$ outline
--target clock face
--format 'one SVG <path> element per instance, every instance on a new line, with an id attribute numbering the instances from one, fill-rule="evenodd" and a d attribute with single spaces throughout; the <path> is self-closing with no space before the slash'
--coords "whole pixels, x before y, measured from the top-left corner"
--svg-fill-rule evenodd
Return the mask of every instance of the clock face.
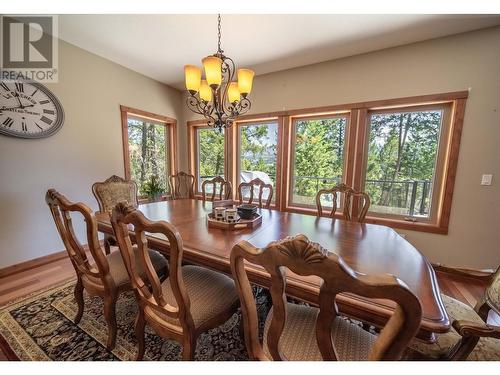
<path id="1" fill-rule="evenodd" d="M 62 106 L 58 100 L 45 86 L 33 81 L 15 80 L 17 81 L 0 81 L 0 134 L 23 138 L 41 138 L 50 136 L 59 130 L 63 123 L 64 119 L 64 114 Z"/>

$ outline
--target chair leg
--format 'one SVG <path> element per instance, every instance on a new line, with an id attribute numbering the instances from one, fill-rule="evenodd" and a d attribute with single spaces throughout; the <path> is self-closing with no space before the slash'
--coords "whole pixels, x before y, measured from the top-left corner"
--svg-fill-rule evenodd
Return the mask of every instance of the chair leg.
<path id="1" fill-rule="evenodd" d="M 145 321 L 144 314 L 141 308 L 140 308 L 136 319 L 135 326 L 135 332 L 136 338 L 138 342 L 138 351 L 136 359 L 138 361 L 142 360 L 145 352 Z"/>
<path id="2" fill-rule="evenodd" d="M 111 350 L 115 347 L 117 331 L 116 314 L 115 312 L 117 295 L 113 293 L 111 295 L 104 298 L 104 315 L 107 323 L 108 329 L 107 350 Z"/>
<path id="3" fill-rule="evenodd" d="M 239 328 L 239 332 L 240 338 L 244 343 L 245 341 L 245 333 L 243 317 L 241 314 L 241 317 L 238 328 Z"/>
<path id="4" fill-rule="evenodd" d="M 440 359 L 445 360 L 465 361 L 471 352 L 473 351 L 479 340 L 479 336 L 469 336 L 467 337 L 462 337 L 460 341 L 445 355 Z"/>
<path id="5" fill-rule="evenodd" d="M 108 255 L 109 255 L 111 251 L 110 241 L 110 237 L 107 233 L 105 234 L 104 235 L 104 241 L 105 254 Z"/>
<path id="6" fill-rule="evenodd" d="M 74 320 L 75 324 L 77 324 L 80 322 L 83 315 L 84 309 L 84 301 L 83 294 L 84 288 L 83 283 L 80 277 L 78 277 L 77 282 L 75 286 L 74 292 L 74 296 L 76 300 L 78 306 L 78 310 Z"/>
<path id="7" fill-rule="evenodd" d="M 190 361 L 194 360 L 194 357 L 196 345 L 196 337 L 193 335 L 186 334 L 183 340 L 182 356 L 182 360 L 186 361 Z"/>

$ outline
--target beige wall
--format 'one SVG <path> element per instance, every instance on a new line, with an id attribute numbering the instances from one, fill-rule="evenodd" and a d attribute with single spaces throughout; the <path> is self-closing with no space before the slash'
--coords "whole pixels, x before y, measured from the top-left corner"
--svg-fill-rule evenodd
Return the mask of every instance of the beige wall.
<path id="1" fill-rule="evenodd" d="M 176 118 L 183 129 L 181 92 L 62 41 L 59 44 L 59 83 L 46 85 L 59 99 L 65 111 L 65 122 L 61 130 L 52 137 L 39 140 L 26 140 L 0 136 L 0 268 L 6 266 L 65 249 L 57 235 L 55 227 L 44 200 L 44 194 L 48 188 L 53 187 L 64 193 L 71 200 L 82 201 L 98 209 L 91 191 L 92 183 L 106 178 L 113 174 L 124 176 L 120 111 L 120 104 Z M 183 136 L 180 141 L 185 142 L 184 131 L 180 132 Z"/>
<path id="2" fill-rule="evenodd" d="M 500 263 L 500 70 L 500 27 L 497 27 L 346 58 L 255 77 L 251 114 L 282 110 L 322 106 L 369 100 L 394 98 L 471 89 L 467 105 L 448 236 L 409 231 L 399 231 L 408 234 L 406 238 L 432 261 L 450 265 L 483 268 L 497 267 Z M 493 185 L 488 187 L 479 185 L 483 173 L 494 174 Z M 185 109 L 185 119 L 195 119 L 191 114 Z"/>

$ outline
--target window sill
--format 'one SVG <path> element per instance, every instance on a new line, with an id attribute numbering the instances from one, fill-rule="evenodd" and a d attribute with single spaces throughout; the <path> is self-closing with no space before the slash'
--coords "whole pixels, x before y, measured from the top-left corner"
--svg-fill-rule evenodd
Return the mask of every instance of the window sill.
<path id="1" fill-rule="evenodd" d="M 448 234 L 448 227 L 440 226 L 439 224 L 428 222 L 413 222 L 402 220 L 367 216 L 364 222 L 368 223 L 388 226 L 393 228 L 424 232 L 432 233 L 437 234 Z"/>
<path id="2" fill-rule="evenodd" d="M 138 197 L 138 202 L 139 206 L 141 204 L 153 203 L 156 202 L 146 197 Z M 169 194 L 164 194 L 159 201 L 166 201 L 172 199 L 172 196 Z"/>
<path id="3" fill-rule="evenodd" d="M 428 222 L 411 222 L 403 220 L 384 218 L 377 217 L 371 216 L 367 216 L 365 220 L 366 223 L 381 225 L 387 226 L 393 228 L 400 229 L 446 235 L 448 232 L 448 227 L 441 226 L 437 224 Z M 315 216 L 318 214 L 316 208 L 310 208 L 291 206 L 292 207 L 287 207 L 285 211 L 294 213 L 305 214 Z M 340 219 L 342 218 L 341 214 L 339 213 L 335 215 Z"/>

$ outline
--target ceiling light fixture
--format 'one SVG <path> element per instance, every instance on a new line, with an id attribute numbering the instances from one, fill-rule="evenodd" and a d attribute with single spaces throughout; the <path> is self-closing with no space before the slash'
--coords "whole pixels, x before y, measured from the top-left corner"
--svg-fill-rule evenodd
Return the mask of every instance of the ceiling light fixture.
<path id="1" fill-rule="evenodd" d="M 194 65 L 185 65 L 185 82 L 189 95 L 187 99 L 187 105 L 190 110 L 205 117 L 208 125 L 221 130 L 230 127 L 237 117 L 247 112 L 252 107 L 248 96 L 251 92 L 254 74 L 251 69 L 237 69 L 237 81 L 233 81 L 235 70 L 235 64 L 232 59 L 224 55 L 221 46 L 221 18 L 219 13 L 218 18 L 218 49 L 216 53 L 201 59 L 206 78 L 202 80 L 202 69 Z"/>

